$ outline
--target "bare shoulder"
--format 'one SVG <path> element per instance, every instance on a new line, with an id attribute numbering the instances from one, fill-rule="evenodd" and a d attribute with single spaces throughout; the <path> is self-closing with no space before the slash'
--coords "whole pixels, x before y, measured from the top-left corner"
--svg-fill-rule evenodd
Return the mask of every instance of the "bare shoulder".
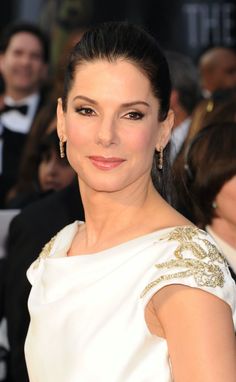
<path id="1" fill-rule="evenodd" d="M 159 213 L 157 215 L 159 218 L 159 222 L 161 216 L 162 224 L 167 227 L 182 226 L 193 226 L 194 228 L 194 224 L 166 202 L 164 202 L 161 209 L 159 209 Z"/>
<path id="2" fill-rule="evenodd" d="M 153 305 L 157 315 L 161 310 L 166 308 L 171 310 L 174 309 L 175 313 L 179 310 L 181 314 L 190 314 L 191 320 L 193 319 L 192 314 L 195 307 L 198 313 L 202 311 L 208 311 L 216 307 L 220 309 L 227 310 L 231 313 L 230 307 L 228 304 L 217 296 L 199 288 L 194 288 L 187 285 L 175 284 L 168 285 L 163 288 L 154 295 L 152 299 Z"/>
<path id="3" fill-rule="evenodd" d="M 167 340 L 173 371 L 174 379 L 181 381 L 187 381 L 212 380 L 219 382 L 223 380 L 234 381 L 236 373 L 236 363 L 235 365 L 236 351 L 234 331 L 232 317 L 232 313 L 229 305 L 217 297 L 203 290 L 193 288 L 183 285 L 170 285 L 159 291 L 152 299 L 153 307 L 160 326 Z M 212 360 L 214 360 L 214 368 L 212 368 Z"/>

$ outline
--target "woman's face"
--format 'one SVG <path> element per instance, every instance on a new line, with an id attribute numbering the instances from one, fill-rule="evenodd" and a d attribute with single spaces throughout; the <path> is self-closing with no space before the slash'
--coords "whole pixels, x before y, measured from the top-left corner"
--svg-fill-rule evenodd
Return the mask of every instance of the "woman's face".
<path id="1" fill-rule="evenodd" d="M 158 121 L 159 102 L 153 94 L 149 80 L 135 65 L 125 60 L 120 60 L 109 62 L 105 60 L 99 60 L 78 66 L 73 85 L 68 95 L 67 110 L 63 113 L 60 101 L 58 107 L 58 132 L 60 137 L 67 141 L 67 156 L 70 163 L 78 175 L 80 180 L 93 189 L 107 192 L 118 191 L 138 181 L 149 180 L 155 148 L 165 147 L 168 141 L 173 121 L 173 116 L 171 111 L 167 119 L 162 123 Z"/>
<path id="2" fill-rule="evenodd" d="M 225 183 L 217 195 L 215 199 L 216 204 L 217 208 L 216 212 L 218 217 L 222 218 L 230 224 L 236 226 L 236 174 L 235 176 Z"/>
<path id="3" fill-rule="evenodd" d="M 45 152 L 39 165 L 38 173 L 38 177 L 40 186 L 40 189 L 44 192 L 51 190 L 57 191 L 67 186 L 72 182 L 75 177 L 75 173 L 73 169 L 67 164 L 69 163 L 60 159 L 55 149 L 52 148 L 49 152 Z"/>

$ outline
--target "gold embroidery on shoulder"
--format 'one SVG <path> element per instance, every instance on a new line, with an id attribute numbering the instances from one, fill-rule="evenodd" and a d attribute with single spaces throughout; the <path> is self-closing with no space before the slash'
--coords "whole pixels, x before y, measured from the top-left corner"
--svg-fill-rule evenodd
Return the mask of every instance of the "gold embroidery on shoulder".
<path id="1" fill-rule="evenodd" d="M 46 258 L 48 257 L 53 246 L 56 238 L 56 234 L 49 242 L 45 244 L 40 253 L 34 264 L 34 268 L 36 268 L 38 267 L 41 260 Z"/>
<path id="2" fill-rule="evenodd" d="M 193 276 L 198 286 L 217 287 L 223 287 L 224 283 L 224 276 L 219 264 L 226 264 L 226 261 L 215 246 L 206 238 L 201 238 L 202 235 L 207 236 L 206 232 L 201 231 L 197 228 L 188 226 L 190 227 L 176 227 L 173 231 L 162 237 L 158 240 L 176 241 L 180 243 L 174 251 L 174 258 L 168 261 L 154 265 L 158 269 L 179 269 L 177 268 L 185 269 L 178 272 L 162 275 L 146 286 L 141 294 L 141 298 L 152 288 L 162 281 L 188 277 Z M 205 245 L 202 246 L 194 241 L 196 237 Z M 190 251 L 194 258 L 187 258 L 187 252 Z"/>

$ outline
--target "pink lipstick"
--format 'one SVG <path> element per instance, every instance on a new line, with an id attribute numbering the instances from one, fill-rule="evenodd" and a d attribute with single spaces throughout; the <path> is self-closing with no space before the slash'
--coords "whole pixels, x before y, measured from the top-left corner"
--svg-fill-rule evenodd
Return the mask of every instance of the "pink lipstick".
<path id="1" fill-rule="evenodd" d="M 110 157 L 94 156 L 90 156 L 88 157 L 94 166 L 99 169 L 102 170 L 108 171 L 113 169 L 121 165 L 125 160 L 125 159 L 114 157 Z"/>

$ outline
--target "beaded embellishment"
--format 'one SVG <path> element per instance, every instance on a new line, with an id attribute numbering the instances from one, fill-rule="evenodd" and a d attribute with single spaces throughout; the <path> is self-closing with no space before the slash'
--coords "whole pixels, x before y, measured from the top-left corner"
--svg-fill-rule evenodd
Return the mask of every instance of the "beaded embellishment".
<path id="1" fill-rule="evenodd" d="M 219 252 L 215 245 L 210 242 L 207 238 L 201 238 L 202 235 L 207 236 L 206 232 L 194 227 L 178 227 L 169 233 L 161 237 L 159 240 L 176 241 L 179 243 L 173 254 L 173 258 L 168 261 L 154 265 L 157 269 L 162 270 L 170 269 L 173 272 L 176 268 L 176 272 L 161 275 L 158 278 L 147 285 L 141 294 L 141 298 L 144 297 L 147 292 L 162 281 L 188 277 L 192 276 L 198 286 L 217 287 L 223 287 L 224 283 L 224 276 L 219 264 L 226 264 L 226 260 Z M 199 241 L 205 245 L 202 246 L 194 241 L 195 237 Z M 186 255 L 189 251 L 193 256 L 189 257 Z M 181 268 L 181 272 L 177 270 Z"/>
<path id="2" fill-rule="evenodd" d="M 46 258 L 49 257 L 50 252 L 54 244 L 56 238 L 56 234 L 49 242 L 45 244 L 40 253 L 38 257 L 34 263 L 33 267 L 36 268 L 38 267 L 41 260 Z"/>

